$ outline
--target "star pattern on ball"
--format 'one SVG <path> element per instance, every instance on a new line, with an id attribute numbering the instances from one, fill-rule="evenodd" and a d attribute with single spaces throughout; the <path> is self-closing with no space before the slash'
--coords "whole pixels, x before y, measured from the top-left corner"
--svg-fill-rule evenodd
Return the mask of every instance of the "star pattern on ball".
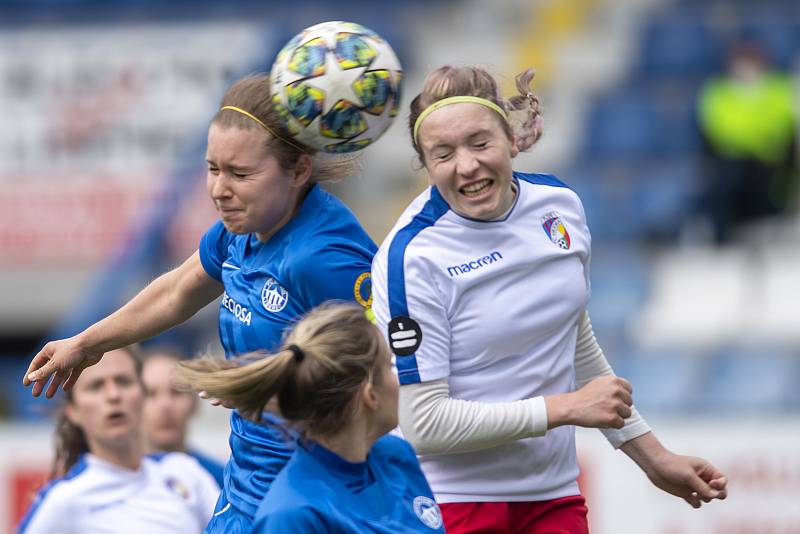
<path id="1" fill-rule="evenodd" d="M 368 67 L 359 67 L 348 69 L 343 69 L 337 60 L 335 55 L 330 49 L 326 55 L 326 68 L 325 105 L 323 110 L 323 114 L 328 113 L 333 105 L 342 100 L 346 100 L 360 106 L 365 105 L 353 89 L 354 82 L 366 71 Z M 314 78 L 306 81 L 307 84 L 314 86 Z"/>

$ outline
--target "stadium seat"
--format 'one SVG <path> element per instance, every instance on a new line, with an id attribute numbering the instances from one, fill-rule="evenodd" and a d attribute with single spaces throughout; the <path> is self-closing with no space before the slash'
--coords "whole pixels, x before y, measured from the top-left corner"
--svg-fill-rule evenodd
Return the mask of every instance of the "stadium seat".
<path id="1" fill-rule="evenodd" d="M 756 415 L 788 408 L 792 392 L 796 387 L 793 377 L 793 371 L 796 366 L 796 358 L 785 348 L 778 346 L 762 345 L 723 347 L 712 355 L 703 374 L 702 391 L 702 404 L 717 414 L 749 414 Z"/>

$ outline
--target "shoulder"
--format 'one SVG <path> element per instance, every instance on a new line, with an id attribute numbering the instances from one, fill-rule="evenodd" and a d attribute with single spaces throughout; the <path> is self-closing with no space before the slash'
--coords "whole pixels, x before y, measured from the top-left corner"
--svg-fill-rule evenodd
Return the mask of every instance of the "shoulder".
<path id="1" fill-rule="evenodd" d="M 371 453 L 374 452 L 383 455 L 390 455 L 412 457 L 417 458 L 414 449 L 408 441 L 395 435 L 387 434 L 377 440 L 374 444 Z"/>
<path id="2" fill-rule="evenodd" d="M 332 530 L 325 517 L 316 507 L 308 503 L 304 503 L 278 507 L 267 512 L 257 514 L 251 532 L 255 534 L 265 534 L 272 533 L 281 534 L 287 532 L 302 532 L 310 534 L 330 532 Z"/>
<path id="3" fill-rule="evenodd" d="M 568 185 L 552 174 L 542 173 L 525 173 L 514 171 L 514 176 L 522 183 L 562 188 L 571 189 Z"/>
<path id="4" fill-rule="evenodd" d="M 553 174 L 537 173 L 523 173 L 514 171 L 514 176 L 518 181 L 522 188 L 528 187 L 536 190 L 535 194 L 527 196 L 529 202 L 537 203 L 544 198 L 569 210 L 575 210 L 580 218 L 585 218 L 583 205 L 578 193 L 568 185 Z"/>
<path id="5" fill-rule="evenodd" d="M 418 466 L 418 460 L 415 451 L 409 442 L 399 437 L 393 435 L 387 434 L 376 441 L 370 452 L 370 456 L 382 462 Z"/>
<path id="6" fill-rule="evenodd" d="M 85 487 L 84 483 L 87 479 L 88 465 L 85 458 L 81 458 L 65 476 L 51 481 L 38 491 L 28 511 L 23 518 L 18 527 L 18 532 L 24 533 L 35 519 L 47 521 L 48 517 L 68 512 L 71 506 L 80 502 L 80 493 Z"/>
<path id="7" fill-rule="evenodd" d="M 325 474 L 298 449 L 290 460 L 274 480 L 260 506 L 257 516 L 272 515 L 279 512 L 284 514 L 322 504 L 331 498 L 331 491 L 327 483 Z"/>
<path id="8" fill-rule="evenodd" d="M 388 261 L 389 256 L 402 256 L 405 250 L 426 230 L 432 227 L 449 211 L 449 207 L 436 189 L 432 187 L 428 187 L 411 202 L 401 215 L 381 245 L 377 257 L 383 262 Z"/>
<path id="9" fill-rule="evenodd" d="M 160 472 L 175 475 L 179 475 L 183 477 L 196 476 L 201 473 L 207 475 L 206 471 L 195 457 L 182 452 L 169 452 L 152 454 L 145 457 L 144 462 L 153 468 Z"/>

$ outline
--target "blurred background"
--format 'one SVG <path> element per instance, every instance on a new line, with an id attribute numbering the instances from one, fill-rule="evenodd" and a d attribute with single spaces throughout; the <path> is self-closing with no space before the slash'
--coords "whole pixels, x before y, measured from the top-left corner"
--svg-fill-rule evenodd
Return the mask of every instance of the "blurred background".
<path id="1" fill-rule="evenodd" d="M 582 196 L 593 237 L 591 317 L 599 340 L 617 373 L 633 381 L 637 406 L 669 448 L 709 458 L 730 475 L 731 499 L 696 510 L 658 492 L 622 453 L 614 452 L 597 432 L 578 432 L 584 486 L 594 533 L 800 533 L 800 260 L 797 137 L 800 102 L 800 3 L 794 0 L 397 0 L 393 2 L 210 0 L 0 0 L 0 384 L 0 530 L 12 527 L 49 462 L 52 403 L 32 399 L 20 382 L 28 361 L 47 339 L 72 335 L 121 304 L 152 278 L 188 257 L 215 216 L 205 192 L 205 133 L 225 86 L 244 73 L 268 70 L 279 47 L 300 29 L 320 21 L 342 19 L 362 23 L 390 41 L 405 68 L 403 113 L 382 140 L 364 153 L 364 174 L 334 185 L 379 244 L 405 206 L 427 184 L 410 147 L 405 122 L 408 104 L 428 71 L 444 64 L 481 64 L 499 76 L 510 96 L 515 74 L 530 66 L 537 68 L 535 87 L 546 115 L 543 140 L 515 161 L 518 171 L 555 173 Z M 218 351 L 215 304 L 185 325 L 150 342 L 194 354 Z M 195 445 L 220 458 L 226 457 L 227 418 L 223 410 L 206 407 L 192 430 Z"/>

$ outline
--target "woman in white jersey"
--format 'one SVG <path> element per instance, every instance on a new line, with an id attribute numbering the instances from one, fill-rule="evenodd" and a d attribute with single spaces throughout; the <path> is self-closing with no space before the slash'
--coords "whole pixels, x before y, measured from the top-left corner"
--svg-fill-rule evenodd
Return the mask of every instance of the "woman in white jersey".
<path id="1" fill-rule="evenodd" d="M 218 485 L 194 458 L 179 452 L 144 457 L 141 427 L 144 394 L 140 376 L 141 366 L 131 347 L 111 352 L 118 353 L 85 370 L 67 395 L 66 404 L 59 416 L 56 434 L 56 453 L 49 483 L 40 491 L 18 529 L 21 534 L 110 532 L 114 533 L 143 532 L 154 534 L 198 534 L 211 516 L 219 491 Z"/>
<path id="2" fill-rule="evenodd" d="M 441 506 L 448 533 L 485 532 L 587 533 L 586 507 L 576 482 L 578 471 L 572 425 L 601 428 L 611 443 L 632 458 L 657 487 L 685 499 L 692 506 L 726 495 L 726 478 L 706 460 L 671 453 L 663 447 L 632 406 L 631 385 L 614 375 L 594 337 L 588 314 L 590 236 L 578 195 L 552 175 L 513 172 L 511 159 L 537 141 L 542 131 L 538 99 L 529 91 L 532 69 L 516 77 L 520 95 L 504 100 L 493 77 L 482 69 L 443 67 L 429 74 L 421 94 L 412 101 L 409 123 L 413 145 L 433 184 L 408 207 L 382 245 L 373 262 L 373 310 L 393 349 L 400 383 L 400 427 L 420 455 L 422 467 Z M 512 129 L 509 113 L 521 114 L 519 131 Z"/>

